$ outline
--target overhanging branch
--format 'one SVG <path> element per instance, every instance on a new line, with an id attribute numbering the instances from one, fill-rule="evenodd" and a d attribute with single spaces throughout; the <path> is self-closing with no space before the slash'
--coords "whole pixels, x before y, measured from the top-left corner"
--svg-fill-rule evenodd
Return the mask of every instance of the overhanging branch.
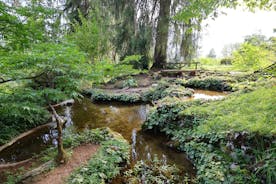
<path id="1" fill-rule="evenodd" d="M 14 81 L 21 80 L 27 80 L 34 79 L 43 75 L 44 74 L 46 73 L 44 72 L 43 72 L 39 74 L 38 75 L 26 77 L 18 78 L 5 79 L 2 77 L 0 77 L 0 84 L 1 84 Z"/>

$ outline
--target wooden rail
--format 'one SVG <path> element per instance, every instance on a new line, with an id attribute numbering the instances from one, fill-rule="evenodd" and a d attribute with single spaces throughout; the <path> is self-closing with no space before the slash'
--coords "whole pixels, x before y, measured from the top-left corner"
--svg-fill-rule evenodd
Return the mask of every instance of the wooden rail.
<path id="1" fill-rule="evenodd" d="M 174 66 L 178 69 L 182 69 L 180 68 L 191 65 L 195 65 L 195 70 L 199 69 L 198 68 L 198 64 L 201 62 L 189 62 L 191 63 L 185 62 L 170 62 L 165 64 L 165 69 L 169 69 L 170 67 L 168 66 Z"/>

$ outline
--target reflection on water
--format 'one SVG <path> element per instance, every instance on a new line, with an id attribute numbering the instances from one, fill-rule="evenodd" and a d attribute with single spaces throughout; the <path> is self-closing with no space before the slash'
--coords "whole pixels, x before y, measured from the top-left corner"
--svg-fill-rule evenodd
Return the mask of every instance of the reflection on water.
<path id="1" fill-rule="evenodd" d="M 145 121 L 148 108 L 147 109 L 147 105 L 134 105 L 112 104 L 97 104 L 91 103 L 90 99 L 85 99 L 80 103 L 78 103 L 73 106 L 72 113 L 73 120 L 75 128 L 79 131 L 85 129 L 90 129 L 104 127 L 108 127 L 115 131 L 121 133 L 127 141 L 131 141 L 132 135 L 133 130 L 139 131 L 141 128 L 141 124 Z"/>
<path id="2" fill-rule="evenodd" d="M 13 162 L 25 160 L 30 158 L 35 154 L 41 152 L 41 150 L 45 150 L 48 146 L 56 143 L 55 139 L 57 132 L 54 130 L 49 129 L 51 128 L 47 128 L 37 131 L 21 140 L 17 142 L 0 153 L 0 164 L 3 164 L 9 162 Z"/>
<path id="3" fill-rule="evenodd" d="M 152 159 L 156 155 L 160 159 L 171 164 L 175 164 L 183 170 L 192 170 L 192 166 L 183 153 L 179 153 L 169 148 L 165 144 L 167 141 L 165 136 L 144 133 L 140 131 L 142 123 L 145 121 L 149 107 L 148 105 L 127 105 L 110 103 L 108 104 L 93 104 L 87 97 L 80 103 L 74 104 L 73 107 L 66 107 L 64 113 L 67 120 L 66 126 L 70 126 L 73 125 L 77 131 L 81 131 L 85 129 L 90 129 L 104 127 L 108 127 L 117 132 L 123 135 L 123 137 L 129 141 L 132 147 L 131 153 L 133 162 L 140 160 Z M 22 139 L 0 153 L 0 163 L 21 161 L 30 158 L 33 154 L 37 154 L 46 149 L 50 145 L 56 145 L 57 130 L 46 129 L 38 131 Z M 195 90 L 195 95 L 189 100 L 196 99 L 222 99 L 226 94 L 220 92 L 216 92 L 199 90 Z"/>
<path id="4" fill-rule="evenodd" d="M 197 101 L 197 99 L 212 100 L 219 100 L 224 98 L 227 94 L 222 92 L 211 91 L 203 90 L 195 90 L 195 92 L 192 98 L 192 99 L 196 99 Z"/>
<path id="5" fill-rule="evenodd" d="M 118 132 L 122 134 L 131 144 L 132 149 L 131 152 L 133 162 L 140 160 L 145 160 L 152 159 L 155 155 L 161 160 L 166 163 L 175 164 L 184 171 L 187 170 L 192 171 L 192 165 L 186 158 L 185 154 L 177 152 L 169 148 L 166 144 L 167 140 L 165 136 L 152 134 L 148 134 L 140 131 L 142 123 L 145 121 L 148 109 L 148 105 L 130 105 L 114 104 L 110 105 L 106 104 L 95 104 L 90 102 L 92 101 L 86 99 L 80 104 L 75 104 L 72 110 L 74 126 L 79 130 L 87 128 L 94 128 L 105 127 L 107 126 L 113 130 Z"/>

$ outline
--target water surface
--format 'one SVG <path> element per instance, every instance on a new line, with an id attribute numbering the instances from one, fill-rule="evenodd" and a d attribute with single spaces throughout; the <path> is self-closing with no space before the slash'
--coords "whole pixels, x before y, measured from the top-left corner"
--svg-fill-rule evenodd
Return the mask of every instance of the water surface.
<path id="1" fill-rule="evenodd" d="M 187 158 L 185 154 L 177 152 L 171 149 L 166 146 L 167 140 L 166 136 L 145 133 L 141 131 L 141 125 L 146 119 L 149 108 L 149 106 L 141 104 L 131 105 L 112 103 L 99 104 L 93 103 L 89 98 L 84 98 L 81 102 L 74 104 L 72 108 L 65 108 L 65 114 L 69 120 L 66 126 L 73 126 L 77 132 L 86 129 L 91 129 L 104 127 L 108 127 L 115 131 L 120 133 L 125 139 L 129 141 L 132 147 L 131 151 L 132 161 L 152 159 L 155 155 L 163 161 L 171 164 L 175 164 L 184 171 L 192 171 L 192 165 Z M 0 154 L 0 163 L 15 162 L 21 161 L 30 158 L 35 154 L 38 154 L 49 146 L 52 145 L 56 146 L 57 141 L 56 140 L 57 132 L 48 128 L 36 132 L 31 135 L 24 138 L 4 150 Z M 186 100 L 201 99 L 214 100 L 223 98 L 226 94 L 219 92 L 196 90 L 193 97 Z"/>

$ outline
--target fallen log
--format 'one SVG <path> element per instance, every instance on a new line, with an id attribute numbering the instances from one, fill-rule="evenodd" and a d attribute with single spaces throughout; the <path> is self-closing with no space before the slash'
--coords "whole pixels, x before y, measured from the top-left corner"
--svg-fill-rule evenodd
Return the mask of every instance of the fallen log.
<path id="1" fill-rule="evenodd" d="M 20 183 L 27 184 L 32 182 L 30 180 L 36 176 L 38 176 L 38 175 L 50 170 L 55 163 L 54 160 L 51 160 L 47 162 L 32 170 L 26 173 L 21 177 L 20 178 Z"/>
<path id="2" fill-rule="evenodd" d="M 53 123 L 49 123 L 42 125 L 32 129 L 26 132 L 21 134 L 17 137 L 12 140 L 8 143 L 7 143 L 0 147 L 0 152 L 7 148 L 11 146 L 18 141 L 23 138 L 35 132 L 48 127 L 52 127 L 53 125 Z"/>
<path id="3" fill-rule="evenodd" d="M 30 159 L 28 159 L 21 161 L 13 163 L 1 164 L 0 165 L 0 171 L 4 169 L 4 170 L 7 169 L 18 167 L 24 166 L 25 165 L 33 160 L 31 157 Z"/>
<path id="4" fill-rule="evenodd" d="M 65 106 L 72 106 L 74 103 L 75 102 L 74 99 L 68 99 L 70 100 L 66 100 L 57 104 L 53 105 L 50 106 L 54 107 Z"/>

